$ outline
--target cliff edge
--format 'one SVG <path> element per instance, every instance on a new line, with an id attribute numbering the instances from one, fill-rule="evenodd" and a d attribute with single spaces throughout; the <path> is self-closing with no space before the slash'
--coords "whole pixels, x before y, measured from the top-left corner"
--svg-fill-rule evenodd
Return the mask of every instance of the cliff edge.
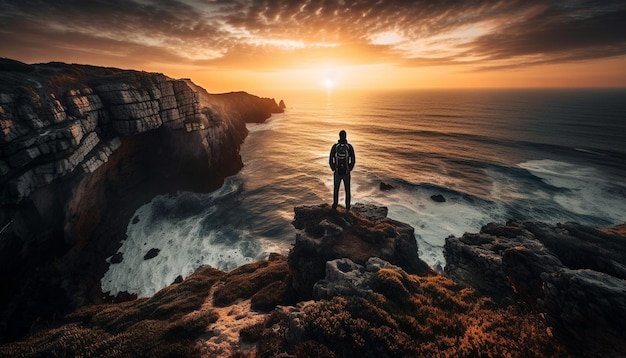
<path id="1" fill-rule="evenodd" d="M 281 110 L 274 99 L 262 98 L 242 92 L 211 95 L 188 80 L 170 78 L 161 74 L 72 64 L 52 63 L 31 65 L 0 58 L 0 274 L 4 280 L 0 332 L 5 332 L 9 321 L 13 332 L 24 332 L 36 316 L 55 317 L 72 307 L 102 300 L 98 282 L 106 268 L 105 258 L 115 253 L 125 235 L 126 226 L 135 210 L 156 195 L 177 190 L 210 191 L 219 187 L 226 176 L 236 173 L 242 165 L 238 150 L 247 134 L 246 123 L 263 121 Z M 39 303 L 50 301 L 44 313 Z"/>
<path id="2" fill-rule="evenodd" d="M 507 356 L 520 357 L 535 356 L 566 357 L 570 355 L 561 343 L 551 335 L 541 312 L 526 304 L 501 305 L 469 287 L 428 269 L 421 270 L 412 229 L 408 225 L 386 218 L 386 208 L 355 204 L 352 211 L 334 210 L 325 205 L 295 207 L 294 225 L 300 230 L 288 258 L 274 253 L 267 259 L 248 264 L 226 273 L 205 266 L 183 281 L 163 289 L 152 297 L 114 304 L 87 305 L 68 315 L 55 325 L 39 328 L 23 341 L 0 346 L 0 356 L 160 356 L 289 357 L 334 357 Z M 302 271 L 317 270 L 318 257 L 322 260 L 323 271 L 320 277 L 304 276 Z M 368 257 L 370 253 L 388 257 L 394 264 L 375 256 Z M 403 261 L 410 256 L 419 263 Z M 412 241 L 412 252 L 404 252 Z M 312 294 L 304 298 L 303 292 Z"/>

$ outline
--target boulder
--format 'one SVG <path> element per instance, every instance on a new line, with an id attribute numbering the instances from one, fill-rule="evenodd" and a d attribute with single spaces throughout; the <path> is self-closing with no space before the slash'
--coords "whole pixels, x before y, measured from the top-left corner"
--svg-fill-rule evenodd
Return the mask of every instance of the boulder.
<path id="1" fill-rule="evenodd" d="M 440 194 L 436 194 L 431 196 L 431 200 L 432 200 L 436 202 L 445 202 L 446 200 L 444 196 Z"/>
<path id="2" fill-rule="evenodd" d="M 119 252 L 117 252 L 117 253 L 112 256 L 111 255 L 110 262 L 112 264 L 117 264 L 122 262 L 123 260 L 123 253 Z"/>
<path id="3" fill-rule="evenodd" d="M 296 235 L 296 241 L 289 255 L 288 261 L 293 278 L 293 286 L 297 293 L 304 297 L 311 297 L 315 283 L 325 277 L 327 262 L 337 259 L 347 258 L 356 264 L 365 265 L 370 257 L 378 257 L 411 273 L 423 275 L 434 273 L 427 264 L 418 257 L 417 244 L 412 226 L 386 218 L 386 208 L 360 204 L 354 205 L 352 211 L 346 211 L 341 208 L 334 210 L 326 204 L 316 206 L 303 206 L 295 208 L 294 227 L 300 231 Z"/>
<path id="4" fill-rule="evenodd" d="M 451 277 L 472 287 L 483 293 L 501 301 L 512 302 L 521 296 L 533 302 L 542 295 L 542 283 L 540 276 L 542 272 L 551 272 L 564 268 L 563 264 L 553 255 L 544 246 L 532 233 L 522 227 L 511 225 L 490 224 L 483 227 L 479 234 L 467 233 L 459 238 L 452 236 L 445 239 L 444 254 L 446 261 L 445 272 Z"/>
<path id="5" fill-rule="evenodd" d="M 160 252 L 160 249 L 156 248 L 151 248 L 144 256 L 144 260 L 148 260 L 153 258 L 157 256 Z"/>

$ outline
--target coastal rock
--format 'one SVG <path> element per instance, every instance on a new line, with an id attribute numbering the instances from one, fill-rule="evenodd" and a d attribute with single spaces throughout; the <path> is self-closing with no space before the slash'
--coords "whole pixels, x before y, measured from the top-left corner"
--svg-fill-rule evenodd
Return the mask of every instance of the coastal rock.
<path id="1" fill-rule="evenodd" d="M 557 332 L 578 350 L 598 352 L 613 346 L 610 354 L 626 354 L 626 303 L 626 237 L 609 234 L 574 223 L 560 224 L 555 226 L 539 223 L 510 221 L 506 225 L 492 224 L 484 226 L 478 234 L 465 233 L 461 238 L 447 237 L 444 252 L 447 263 L 445 270 L 449 276 L 478 290 L 504 304 L 512 304 L 521 299 L 544 311 L 547 319 Z"/>
<path id="2" fill-rule="evenodd" d="M 616 352 L 626 354 L 626 283 L 622 280 L 606 274 L 591 270 L 573 270 L 565 269 L 557 272 L 541 274 L 545 282 L 543 304 L 547 312 L 547 319 L 549 323 L 557 328 L 559 333 L 565 332 L 570 339 L 583 349 L 587 349 L 591 346 L 595 352 L 604 352 L 603 356 L 616 356 Z"/>
<path id="3" fill-rule="evenodd" d="M 119 252 L 118 252 L 112 256 L 110 260 L 110 263 L 113 264 L 117 264 L 122 262 L 123 260 L 123 253 Z"/>
<path id="4" fill-rule="evenodd" d="M 163 74 L 59 63 L 28 65 L 2 58 L 0 62 L 0 213 L 1 241 L 12 244 L 0 247 L 0 257 L 11 257 L 11 265 L 2 265 L 1 277 L 15 277 L 7 282 L 0 299 L 5 302 L 0 317 L 11 317 L 11 323 L 0 322 L 0 340 L 7 326 L 12 326 L 11 335 L 26 331 L 47 299 L 33 292 L 35 286 L 24 283 L 39 280 L 66 291 L 71 300 L 54 307 L 48 303 L 42 319 L 61 315 L 71 307 L 102 300 L 99 281 L 108 266 L 106 259 L 116 253 L 126 233 L 126 227 L 136 209 L 159 194 L 181 190 L 206 192 L 217 189 L 226 177 L 237 172 L 242 166 L 239 148 L 247 134 L 246 122 L 262 122 L 273 113 L 282 112 L 274 100 L 241 92 L 210 94 L 189 80 L 169 78 Z"/>
<path id="5" fill-rule="evenodd" d="M 379 189 L 382 191 L 389 191 L 394 189 L 396 188 L 392 185 L 382 182 L 381 182 L 379 186 Z"/>
<path id="6" fill-rule="evenodd" d="M 403 268 L 406 272 L 424 275 L 433 273 L 426 263 L 419 259 L 417 252 L 417 244 L 412 226 L 379 216 L 387 210 L 373 206 L 357 204 L 352 211 L 334 210 L 326 204 L 315 206 L 303 206 L 295 208 L 294 227 L 300 231 L 296 236 L 296 241 L 289 255 L 288 261 L 293 278 L 293 287 L 301 296 L 308 297 L 312 295 L 314 284 L 326 276 L 326 262 L 337 259 L 346 258 L 359 265 L 365 265 L 368 259 L 375 256 Z M 375 212 L 379 213 L 370 219 L 359 214 L 359 212 Z"/>
<path id="7" fill-rule="evenodd" d="M 512 301 L 517 298 L 516 292 L 532 301 L 542 296 L 542 283 L 540 276 L 542 272 L 552 272 L 564 268 L 563 264 L 553 255 L 544 246 L 534 235 L 523 227 L 510 225 L 490 224 L 483 227 L 479 234 L 467 233 L 460 238 L 452 237 L 446 238 L 444 253 L 446 260 L 445 272 L 453 278 L 499 300 Z"/>
<path id="8" fill-rule="evenodd" d="M 440 194 L 436 194 L 431 196 L 431 200 L 435 201 L 436 202 L 445 202 L 446 200 L 444 196 Z"/>
<path id="9" fill-rule="evenodd" d="M 158 256 L 161 250 L 157 248 L 151 248 L 144 256 L 144 260 L 148 260 Z"/>

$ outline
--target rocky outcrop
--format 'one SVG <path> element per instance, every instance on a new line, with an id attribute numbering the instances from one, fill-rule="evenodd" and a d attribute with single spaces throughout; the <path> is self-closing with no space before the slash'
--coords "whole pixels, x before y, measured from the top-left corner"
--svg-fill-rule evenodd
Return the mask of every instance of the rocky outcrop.
<path id="1" fill-rule="evenodd" d="M 311 297 L 315 283 L 325 277 L 327 262 L 337 259 L 348 258 L 356 264 L 363 265 L 372 257 L 378 257 L 404 269 L 406 272 L 424 275 L 432 273 L 431 269 L 418 257 L 417 244 L 412 226 L 386 218 L 386 208 L 360 204 L 354 204 L 351 211 L 346 211 L 342 208 L 334 210 L 327 204 L 316 206 L 295 207 L 295 217 L 293 224 L 296 229 L 301 230 L 296 237 L 296 241 L 289 256 L 289 264 L 293 278 L 293 288 L 304 297 Z"/>
<path id="2" fill-rule="evenodd" d="M 357 264 L 348 258 L 335 259 L 326 263 L 326 271 L 325 278 L 316 282 L 313 288 L 313 298 L 317 300 L 325 299 L 329 299 L 336 296 L 358 296 L 367 297 L 373 294 L 373 290 L 371 285 L 374 275 L 382 268 L 384 268 L 398 271 L 401 270 L 398 266 L 393 265 L 377 257 L 370 257 L 364 265 Z"/>
<path id="3" fill-rule="evenodd" d="M 157 194 L 179 190 L 209 191 L 218 188 L 226 176 L 236 173 L 242 165 L 238 150 L 247 133 L 245 122 L 260 122 L 282 111 L 273 99 L 261 98 L 242 92 L 213 95 L 187 80 L 172 79 L 161 74 L 57 63 L 27 65 L 2 58 L 0 62 L 0 224 L 0 274 L 5 281 L 2 297 L 6 310 L 0 313 L 1 322 L 13 321 L 13 331 L 19 331 L 17 322 L 26 321 L 41 314 L 37 313 L 39 300 L 45 301 L 47 295 L 36 292 L 49 290 L 60 302 L 74 306 L 102 300 L 98 281 L 108 265 L 103 259 L 116 253 L 134 211 Z M 62 313 L 64 309 L 54 309 L 42 316 L 53 316 Z M 31 282 L 42 282 L 38 287 Z"/>
<path id="4" fill-rule="evenodd" d="M 512 304 L 521 299 L 545 312 L 548 321 L 565 340 L 583 352 L 603 352 L 607 354 L 626 354 L 626 291 L 626 237 L 604 233 L 595 229 L 571 223 L 554 226 L 537 223 L 510 221 L 506 225 L 490 224 L 482 228 L 480 233 L 447 238 L 445 246 L 446 274 L 504 303 Z"/>

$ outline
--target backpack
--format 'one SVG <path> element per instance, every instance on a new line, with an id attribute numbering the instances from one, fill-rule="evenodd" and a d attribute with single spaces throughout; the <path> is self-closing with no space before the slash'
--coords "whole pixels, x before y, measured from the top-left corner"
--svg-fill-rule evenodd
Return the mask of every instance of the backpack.
<path id="1" fill-rule="evenodd" d="M 347 143 L 339 143 L 336 148 L 335 155 L 335 159 L 337 167 L 338 172 L 341 176 L 349 173 L 349 157 L 350 159 L 349 151 L 349 147 Z"/>

